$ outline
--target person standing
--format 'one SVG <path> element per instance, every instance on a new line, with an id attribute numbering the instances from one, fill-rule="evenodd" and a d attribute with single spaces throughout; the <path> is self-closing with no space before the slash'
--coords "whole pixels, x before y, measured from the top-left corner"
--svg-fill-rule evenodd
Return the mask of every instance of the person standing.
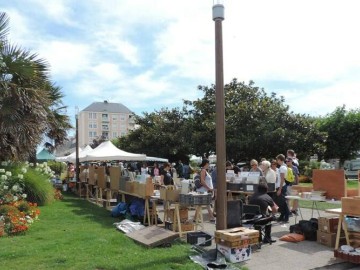
<path id="1" fill-rule="evenodd" d="M 229 161 L 227 161 L 226 164 L 226 172 L 229 170 L 233 170 L 236 176 L 237 174 L 238 176 L 239 171 L 240 173 L 240 168 L 238 166 L 234 165 Z"/>
<path id="2" fill-rule="evenodd" d="M 250 165 L 251 167 L 250 172 L 259 172 L 261 177 L 262 175 L 263 177 L 263 173 L 262 170 L 258 167 L 258 163 L 257 160 L 253 159 L 250 161 Z"/>
<path id="3" fill-rule="evenodd" d="M 276 158 L 279 168 L 278 172 L 277 181 L 275 185 L 277 192 L 277 197 L 278 205 L 280 209 L 280 216 L 278 220 L 279 221 L 288 222 L 290 213 L 287 200 L 286 200 L 285 196 L 287 196 L 287 186 L 285 183 L 287 172 L 287 167 L 285 163 L 285 157 L 283 154 L 279 154 Z"/>
<path id="4" fill-rule="evenodd" d="M 206 193 L 206 192 L 211 193 L 213 192 L 213 187 L 212 178 L 208 172 L 209 164 L 209 160 L 205 159 L 203 159 L 201 164 L 200 179 L 201 187 L 196 189 L 197 192 L 201 192 Z M 208 205 L 207 208 L 209 216 L 210 222 L 215 222 L 215 218 L 213 214 L 213 212 L 210 205 Z"/>
<path id="5" fill-rule="evenodd" d="M 275 171 L 271 169 L 271 163 L 269 161 L 265 160 L 266 161 L 262 161 L 261 166 L 261 168 L 263 172 L 263 176 L 264 176 L 267 183 L 275 183 L 276 181 L 276 173 Z"/>
<path id="6" fill-rule="evenodd" d="M 166 185 L 174 185 L 173 179 L 171 175 L 170 168 L 171 170 L 170 163 L 166 162 L 167 163 L 164 163 L 162 172 L 161 173 L 161 184 Z"/>

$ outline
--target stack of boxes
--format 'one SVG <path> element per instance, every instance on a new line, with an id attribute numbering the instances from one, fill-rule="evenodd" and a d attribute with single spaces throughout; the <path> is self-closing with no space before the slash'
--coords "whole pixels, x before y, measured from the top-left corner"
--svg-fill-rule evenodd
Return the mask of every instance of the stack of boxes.
<path id="1" fill-rule="evenodd" d="M 335 247 L 336 237 L 339 219 L 339 217 L 335 216 L 333 217 L 320 217 L 319 216 L 318 221 L 317 242 L 321 244 L 325 245 L 329 247 Z M 342 236 L 340 239 L 340 243 L 345 243 L 344 231 L 342 229 Z"/>
<path id="2" fill-rule="evenodd" d="M 219 230 L 215 231 L 215 243 L 216 241 L 218 251 L 223 254 L 228 261 L 235 263 L 245 261 L 251 259 L 251 245 L 258 244 L 259 238 L 259 231 L 243 227 L 234 228 L 225 230 Z"/>
<path id="3" fill-rule="evenodd" d="M 188 214 L 188 209 L 186 208 L 180 208 L 179 210 L 180 222 L 181 230 L 182 232 L 189 231 L 193 231 L 194 229 L 194 225 L 192 221 L 189 221 Z M 176 212 L 174 208 L 170 208 L 172 209 L 167 210 L 167 219 L 165 222 L 165 228 L 170 230 L 174 230 L 173 229 L 177 232 L 179 231 L 178 225 L 176 221 L 174 224 Z"/>

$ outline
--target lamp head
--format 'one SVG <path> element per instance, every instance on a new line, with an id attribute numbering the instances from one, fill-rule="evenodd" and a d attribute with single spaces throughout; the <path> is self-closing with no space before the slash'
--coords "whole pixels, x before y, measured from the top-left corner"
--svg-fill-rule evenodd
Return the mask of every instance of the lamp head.
<path id="1" fill-rule="evenodd" d="M 219 20 L 224 20 L 224 9 L 223 0 L 213 0 L 213 18 L 214 21 Z"/>

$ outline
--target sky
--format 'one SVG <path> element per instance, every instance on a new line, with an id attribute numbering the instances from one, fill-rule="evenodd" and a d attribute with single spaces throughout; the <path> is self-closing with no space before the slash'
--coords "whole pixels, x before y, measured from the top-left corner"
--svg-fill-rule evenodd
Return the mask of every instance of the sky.
<path id="1" fill-rule="evenodd" d="M 10 16 L 10 42 L 38 54 L 40 58 L 46 59 L 51 66 L 51 78 L 62 90 L 65 96 L 63 102 L 71 119 L 75 118 L 76 106 L 80 111 L 95 101 L 121 102 L 136 114 L 149 113 L 162 108 L 182 107 L 184 99 L 193 100 L 202 97 L 202 92 L 196 89 L 200 85 L 210 86 L 215 83 L 215 29 L 212 17 L 213 0 L 20 0 L 0 0 L 0 9 Z M 359 109 L 357 94 L 360 89 L 360 37 L 358 28 L 360 24 L 360 0 L 303 0 L 299 1 L 259 0 L 224 0 L 225 16 L 223 23 L 224 82 L 228 83 L 234 78 L 247 83 L 252 80 L 269 94 L 273 92 L 284 98 L 291 111 L 316 116 L 324 116 L 332 112 L 339 106 L 345 105 L 347 109 Z"/>

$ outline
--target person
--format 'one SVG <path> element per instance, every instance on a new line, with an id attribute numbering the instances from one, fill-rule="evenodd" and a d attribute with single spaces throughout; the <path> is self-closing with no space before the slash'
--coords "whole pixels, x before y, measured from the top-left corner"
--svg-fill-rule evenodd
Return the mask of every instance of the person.
<path id="1" fill-rule="evenodd" d="M 166 185 L 174 185 L 174 182 L 170 172 L 170 163 L 166 162 L 163 165 L 163 169 L 161 175 L 161 184 Z"/>
<path id="2" fill-rule="evenodd" d="M 286 164 L 288 168 L 288 174 L 287 172 L 288 177 L 287 181 L 291 180 L 288 184 L 287 194 L 291 195 L 291 186 L 293 185 L 297 185 L 298 183 L 298 178 L 299 174 L 298 167 L 294 165 L 293 159 L 288 157 L 286 160 Z M 292 206 L 290 212 L 293 214 L 297 215 L 298 205 L 298 200 L 293 200 L 292 202 Z"/>
<path id="3" fill-rule="evenodd" d="M 189 164 L 188 165 L 187 163 L 183 165 L 183 177 L 186 179 L 190 179 L 191 170 Z"/>
<path id="4" fill-rule="evenodd" d="M 299 167 L 299 162 L 297 158 L 296 159 L 296 154 L 294 150 L 290 149 L 288 149 L 287 152 L 287 158 L 291 158 L 293 162 L 294 165 L 298 167 Z"/>
<path id="5" fill-rule="evenodd" d="M 156 176 L 160 176 L 160 171 L 158 163 L 155 162 L 152 170 L 151 171 L 151 176 L 156 177 Z"/>
<path id="6" fill-rule="evenodd" d="M 264 182 L 260 181 L 258 186 L 257 191 L 254 195 L 252 195 L 249 201 L 249 204 L 255 205 L 259 205 L 261 213 L 263 217 L 269 217 L 270 215 L 269 211 L 269 207 L 271 208 L 272 214 L 276 213 L 278 209 L 277 205 L 276 204 L 271 197 L 267 194 L 268 190 L 268 186 L 267 186 L 266 182 Z M 265 237 L 262 241 L 264 242 L 262 243 L 273 243 L 277 241 L 271 238 L 271 223 L 268 223 L 265 227 Z M 261 237 L 261 233 L 260 231 L 260 235 Z"/>
<path id="7" fill-rule="evenodd" d="M 233 170 L 236 175 L 239 175 L 237 174 L 241 171 L 239 167 L 235 165 L 234 165 L 229 161 L 227 161 L 226 164 L 226 172 L 229 170 Z"/>
<path id="8" fill-rule="evenodd" d="M 184 169 L 182 161 L 180 160 L 179 159 L 178 164 L 176 168 L 177 173 L 179 178 L 183 178 L 184 176 L 183 167 Z"/>
<path id="9" fill-rule="evenodd" d="M 290 213 L 287 200 L 286 200 L 285 196 L 287 196 L 287 186 L 285 182 L 287 173 L 287 167 L 285 163 L 285 157 L 283 154 L 279 154 L 276 158 L 279 168 L 278 172 L 277 181 L 275 185 L 275 187 L 277 191 L 277 199 L 276 199 L 280 208 L 280 216 L 277 221 L 282 221 L 286 223 L 289 221 L 289 217 Z"/>
<path id="10" fill-rule="evenodd" d="M 209 160 L 205 159 L 203 159 L 201 164 L 200 179 L 201 187 L 196 189 L 197 192 L 204 192 L 202 193 L 209 192 L 213 192 L 213 187 L 212 178 L 208 172 L 209 164 Z M 215 218 L 213 214 L 213 212 L 210 205 L 208 205 L 207 208 L 210 220 L 210 222 L 215 222 Z"/>
<path id="11" fill-rule="evenodd" d="M 257 160 L 253 159 L 250 161 L 250 165 L 251 167 L 250 172 L 259 172 L 261 177 L 262 176 L 263 176 L 262 170 L 258 167 L 258 163 Z"/>
<path id="12" fill-rule="evenodd" d="M 271 167 L 271 163 L 269 161 L 265 160 L 266 161 L 262 161 L 261 166 L 261 168 L 263 172 L 263 176 L 264 176 L 267 183 L 275 183 L 276 181 L 276 172 L 269 167 Z"/>

